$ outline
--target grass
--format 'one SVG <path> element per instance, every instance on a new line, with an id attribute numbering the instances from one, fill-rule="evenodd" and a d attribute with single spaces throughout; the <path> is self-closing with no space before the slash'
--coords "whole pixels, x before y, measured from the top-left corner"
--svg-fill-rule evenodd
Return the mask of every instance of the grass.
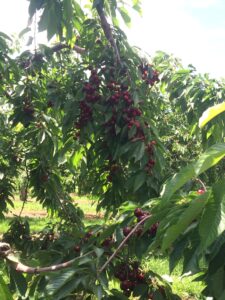
<path id="1" fill-rule="evenodd" d="M 174 271 L 172 275 L 169 275 L 169 264 L 168 259 L 161 256 L 155 257 L 151 256 L 143 262 L 143 268 L 146 270 L 151 270 L 154 272 L 156 272 L 162 276 L 165 275 L 170 276 L 170 279 L 172 279 L 172 286 L 173 292 L 177 294 L 182 297 L 182 300 L 197 300 L 201 299 L 200 294 L 204 287 L 202 282 L 193 281 L 194 276 L 190 277 L 185 277 L 181 278 L 180 275 L 182 272 L 182 264 L 179 264 Z M 25 205 L 23 212 L 23 219 L 27 219 L 29 222 L 31 231 L 35 233 L 41 231 L 48 223 L 52 221 L 52 218 L 47 215 L 47 211 L 42 208 L 41 204 L 30 199 Z M 74 202 L 79 204 L 80 208 L 86 213 L 85 224 L 86 226 L 97 224 L 101 224 L 105 222 L 101 217 L 101 215 L 96 216 L 96 202 L 95 202 L 87 197 L 79 197 L 75 195 L 72 195 Z M 9 224 L 12 219 L 12 214 L 16 214 L 18 215 L 21 210 L 22 202 L 17 199 L 14 203 L 14 208 L 9 216 L 8 216 L 3 220 L 0 221 L 0 235 L 7 231 Z M 0 270 L 2 269 L 0 264 Z"/>
<path id="2" fill-rule="evenodd" d="M 40 217 L 36 218 L 26 217 L 21 218 L 24 220 L 28 220 L 30 225 L 31 232 L 35 233 L 41 231 L 47 224 L 47 223 L 51 221 L 51 219 L 49 218 L 42 218 Z M 9 226 L 10 222 L 14 219 L 11 217 L 7 217 L 3 220 L 0 220 L 0 234 L 4 234 L 7 230 Z"/>
<path id="3" fill-rule="evenodd" d="M 177 294 L 183 298 L 181 299 L 194 300 L 199 300 L 201 292 L 204 288 L 204 284 L 202 282 L 194 281 L 193 281 L 196 277 L 196 275 L 192 276 L 186 276 L 181 278 L 180 274 L 182 273 L 182 263 L 179 263 L 175 269 L 172 274 L 169 274 L 169 263 L 168 259 L 161 256 L 155 257 L 150 256 L 152 257 L 146 258 L 143 266 L 146 271 L 151 270 L 158 273 L 162 276 L 167 275 L 172 281 L 171 283 L 173 292 Z"/>
<path id="4" fill-rule="evenodd" d="M 31 232 L 35 233 L 41 231 L 48 223 L 52 221 L 51 217 L 47 215 L 47 210 L 38 202 L 31 200 L 33 199 L 28 199 L 24 207 L 22 215 L 22 220 L 28 220 L 30 225 Z M 96 224 L 101 224 L 104 222 L 100 215 L 96 216 L 96 203 L 94 200 L 90 200 L 86 197 L 82 196 L 72 195 L 74 202 L 78 204 L 81 209 L 85 212 L 86 216 L 84 223 L 88 226 Z M 10 210 L 9 216 L 2 220 L 0 220 L 0 235 L 4 234 L 7 230 L 11 221 L 13 220 L 13 215 L 19 215 L 23 204 L 23 202 L 19 200 L 15 196 L 14 208 Z"/>

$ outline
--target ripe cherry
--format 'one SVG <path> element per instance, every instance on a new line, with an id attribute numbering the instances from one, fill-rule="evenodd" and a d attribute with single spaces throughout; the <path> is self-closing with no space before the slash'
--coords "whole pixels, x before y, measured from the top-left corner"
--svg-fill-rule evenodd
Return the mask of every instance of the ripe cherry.
<path id="1" fill-rule="evenodd" d="M 77 246 L 74 246 L 74 250 L 75 252 L 79 253 L 81 249 L 79 245 L 75 245 Z"/>
<path id="2" fill-rule="evenodd" d="M 146 218 L 147 215 L 145 214 L 142 215 L 137 217 L 137 221 L 139 222 Z"/>
<path id="3" fill-rule="evenodd" d="M 139 282 L 143 282 L 145 280 L 145 276 L 144 273 L 141 273 L 137 274 L 137 279 Z"/>
<path id="4" fill-rule="evenodd" d="M 43 182 L 47 182 L 49 179 L 49 175 L 47 174 L 43 174 L 41 177 L 41 181 Z"/>
<path id="5" fill-rule="evenodd" d="M 153 237 L 155 237 L 159 224 L 159 222 L 158 222 L 154 224 L 153 224 L 149 230 L 149 234 Z"/>
<path id="6" fill-rule="evenodd" d="M 130 297 L 131 293 L 131 291 L 129 290 L 127 290 L 123 292 L 125 296 Z"/>
<path id="7" fill-rule="evenodd" d="M 108 247 L 112 245 L 113 243 L 113 238 L 111 237 L 109 237 L 105 239 L 102 244 L 103 247 Z"/>
<path id="8" fill-rule="evenodd" d="M 149 293 L 148 296 L 147 300 L 148 299 L 149 300 L 153 300 L 154 294 L 153 293 Z"/>
<path id="9" fill-rule="evenodd" d="M 205 190 L 203 189 L 198 189 L 197 193 L 200 194 L 204 194 L 205 192 Z"/>
<path id="10" fill-rule="evenodd" d="M 144 213 L 142 209 L 140 208 L 136 208 L 134 212 L 134 214 L 136 217 L 140 217 L 144 215 Z"/>
<path id="11" fill-rule="evenodd" d="M 118 271 L 115 275 L 115 277 L 119 279 L 121 281 L 122 281 L 126 280 L 127 276 L 126 272 L 120 271 Z"/>
<path id="12" fill-rule="evenodd" d="M 137 228 L 135 232 L 136 236 L 138 236 L 138 237 L 142 235 L 143 231 L 144 230 L 140 227 L 138 228 Z M 143 216 L 142 215 L 142 217 L 143 217 Z"/>
<path id="13" fill-rule="evenodd" d="M 132 229 L 131 227 L 125 227 L 124 226 L 123 231 L 124 236 L 128 236 Z"/>
<path id="14" fill-rule="evenodd" d="M 52 100 L 49 100 L 47 103 L 47 107 L 50 108 L 54 107 L 54 104 Z"/>
<path id="15" fill-rule="evenodd" d="M 89 238 L 93 236 L 93 233 L 94 232 L 90 231 L 86 233 L 86 237 Z"/>
<path id="16" fill-rule="evenodd" d="M 133 287 L 133 283 L 129 280 L 125 280 L 123 281 L 122 281 L 120 286 L 122 290 L 128 290 L 132 288 Z"/>

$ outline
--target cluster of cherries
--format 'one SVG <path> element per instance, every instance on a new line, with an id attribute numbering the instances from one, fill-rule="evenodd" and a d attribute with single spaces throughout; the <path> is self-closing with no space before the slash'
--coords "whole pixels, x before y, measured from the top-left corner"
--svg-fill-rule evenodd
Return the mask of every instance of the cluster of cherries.
<path id="1" fill-rule="evenodd" d="M 112 136 L 116 136 L 116 123 L 120 128 L 126 125 L 129 131 L 135 129 L 135 133 L 130 137 L 130 141 L 133 142 L 140 141 L 146 143 L 146 152 L 149 158 L 147 162 L 145 167 L 145 171 L 150 175 L 152 175 L 152 170 L 155 164 L 153 147 L 156 143 L 153 141 L 147 144 L 146 141 L 146 137 L 143 128 L 143 126 L 138 118 L 143 114 L 140 108 L 134 106 L 134 102 L 128 86 L 124 84 L 121 84 L 112 79 L 113 77 L 111 70 L 110 69 L 111 79 L 107 81 L 106 88 L 110 91 L 110 95 L 107 100 L 107 102 L 111 108 L 111 118 L 104 124 L 106 129 Z M 83 88 L 84 98 L 80 102 L 80 116 L 78 122 L 76 122 L 75 126 L 78 130 L 75 135 L 78 139 L 80 135 L 80 129 L 84 127 L 92 118 L 93 111 L 92 110 L 92 104 L 98 102 L 101 98 L 99 92 L 99 88 L 101 81 L 99 76 L 97 70 L 90 67 L 91 74 L 88 81 L 84 84 Z M 114 175 L 119 169 L 111 169 L 109 173 L 108 179 L 111 183 Z M 149 64 L 141 67 L 145 75 L 152 70 Z M 121 109 L 120 114 L 122 111 L 122 119 L 118 120 L 118 104 Z M 152 80 L 157 80 L 154 76 Z M 117 124 L 119 122 L 121 124 Z"/>
<path id="2" fill-rule="evenodd" d="M 125 262 L 119 264 L 114 275 L 116 278 L 120 280 L 120 287 L 123 292 L 127 297 L 131 296 L 132 292 L 137 285 L 140 284 L 146 283 L 145 274 L 139 267 L 139 266 L 138 262 L 129 263 Z"/>
<path id="3" fill-rule="evenodd" d="M 146 211 L 144 211 L 140 208 L 136 208 L 134 211 L 134 215 L 135 215 L 137 219 L 137 223 L 138 223 L 143 220 L 148 216 L 150 216 L 150 213 Z M 147 231 L 147 233 L 151 238 L 155 237 L 159 224 L 159 222 L 157 222 L 151 226 Z M 128 236 L 131 232 L 133 230 L 134 226 L 128 226 L 123 228 L 123 232 L 124 236 Z M 134 234 L 136 236 L 141 236 L 143 233 L 143 226 L 140 225 L 135 231 Z"/>
<path id="4" fill-rule="evenodd" d="M 142 76 L 142 78 L 146 83 L 147 84 L 152 86 L 157 82 L 159 82 L 159 76 L 158 78 L 159 73 L 155 70 L 153 70 L 151 65 L 147 64 L 143 65 L 140 65 L 139 68 L 141 72 Z"/>
<path id="5" fill-rule="evenodd" d="M 76 253 L 80 253 L 82 245 L 86 243 L 93 237 L 94 237 L 94 235 L 93 231 L 88 231 L 80 241 L 80 243 L 74 246 L 73 249 Z M 105 248 L 108 248 L 114 245 L 114 241 L 115 243 L 113 236 L 108 236 L 110 237 L 105 238 L 102 243 L 101 246 Z M 101 234 L 99 233 L 98 232 L 97 237 Z"/>
<path id="6" fill-rule="evenodd" d="M 98 91 L 100 83 L 100 79 L 95 69 L 93 69 L 92 68 L 90 77 L 88 82 L 85 82 L 83 89 L 83 91 L 85 95 L 84 99 L 80 102 L 79 107 L 80 105 L 80 116 L 78 121 L 76 124 L 76 128 L 79 129 L 83 128 L 91 119 L 92 117 L 92 109 L 91 104 L 93 104 L 97 102 L 100 98 Z"/>
<path id="7" fill-rule="evenodd" d="M 92 236 L 93 238 L 93 233 L 92 231 L 88 231 L 85 235 L 80 241 L 81 242 L 73 247 L 75 248 L 73 248 L 75 252 L 80 253 L 81 249 L 81 246 L 89 241 Z"/>
<path id="8" fill-rule="evenodd" d="M 117 172 L 118 173 L 120 170 L 121 172 L 121 166 L 118 164 L 110 160 L 109 163 L 109 167 L 108 165 L 109 170 L 109 174 L 107 178 L 108 181 L 111 182 L 112 182 L 113 178 Z"/>
<path id="9" fill-rule="evenodd" d="M 30 116 L 34 116 L 33 115 L 35 111 L 33 106 L 31 102 L 29 101 L 31 100 L 25 99 L 23 106 L 23 111 L 26 115 Z"/>
<path id="10" fill-rule="evenodd" d="M 156 145 L 156 141 L 154 140 L 153 140 L 147 144 L 146 149 L 147 154 L 149 158 L 149 159 L 146 165 L 145 170 L 150 176 L 152 172 L 152 168 L 153 168 L 155 164 L 154 155 L 154 146 Z"/>
<path id="11" fill-rule="evenodd" d="M 142 115 L 142 111 L 138 108 L 133 106 L 133 102 L 132 97 L 129 91 L 128 92 L 128 87 L 124 85 L 119 85 L 116 81 L 112 81 L 107 84 L 108 88 L 112 93 L 108 101 L 113 105 L 114 105 L 121 101 L 125 104 L 125 108 L 123 110 L 123 118 L 127 126 L 128 130 L 130 130 L 134 127 L 136 127 L 136 134 L 132 137 L 131 141 L 145 141 L 145 135 L 141 124 L 138 118 Z M 145 168 L 146 172 L 150 175 L 155 164 L 155 160 L 153 159 L 154 153 L 153 149 L 156 144 L 155 140 L 147 144 L 146 149 L 149 159 L 147 163 Z M 106 124 L 109 127 L 111 127 L 111 131 L 114 131 L 115 126 L 116 122 L 116 117 L 117 115 L 116 110 L 113 106 L 112 111 L 112 116 Z"/>
<path id="12" fill-rule="evenodd" d="M 140 267 L 138 261 L 133 261 L 135 262 L 123 262 L 118 265 L 114 274 L 114 275 L 120 282 L 120 287 L 123 292 L 124 296 L 130 297 L 136 286 L 140 284 L 146 284 L 150 285 L 150 290 L 148 290 L 148 294 L 146 296 L 148 300 L 153 300 L 154 298 L 154 292 L 152 288 L 154 284 L 154 290 L 158 290 L 161 294 L 163 296 L 165 296 L 165 289 L 163 286 L 159 285 L 146 275 Z"/>
<path id="13" fill-rule="evenodd" d="M 123 85 L 121 85 L 114 81 L 110 81 L 107 85 L 107 88 L 111 91 L 111 95 L 108 100 L 111 105 L 113 106 L 112 109 L 112 116 L 109 121 L 107 121 L 105 125 L 110 128 L 110 131 L 115 134 L 115 126 L 117 117 L 117 113 L 115 107 L 115 105 L 119 103 L 119 102 L 124 105 L 124 107 L 122 111 L 123 113 L 123 119 L 125 123 L 127 126 L 128 130 L 131 130 L 131 128 L 136 127 L 136 132 L 134 136 L 132 137 L 132 141 L 136 141 L 139 140 L 143 141 L 145 140 L 145 136 L 141 125 L 139 120 L 136 118 L 141 116 L 142 115 L 142 111 L 138 108 L 133 106 L 134 102 L 132 98 L 132 96 L 128 89 L 128 86 L 121 84 Z"/>

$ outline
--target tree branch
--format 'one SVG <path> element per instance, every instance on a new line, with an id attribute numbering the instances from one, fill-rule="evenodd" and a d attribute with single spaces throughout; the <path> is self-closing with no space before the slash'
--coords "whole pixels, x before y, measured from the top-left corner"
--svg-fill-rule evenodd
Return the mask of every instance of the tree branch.
<path id="1" fill-rule="evenodd" d="M 96 9 L 100 18 L 101 22 L 101 25 L 105 35 L 107 39 L 111 45 L 115 53 L 116 60 L 117 64 L 120 64 L 121 66 L 121 60 L 118 48 L 112 34 L 112 31 L 110 25 L 107 20 L 102 7 L 101 5 L 97 5 Z"/>
<path id="2" fill-rule="evenodd" d="M 60 44 L 57 44 L 50 49 L 54 52 L 57 52 L 63 49 L 71 49 L 69 45 L 68 47 L 68 45 L 59 43 Z M 72 49 L 73 50 L 80 54 L 84 53 L 85 51 L 85 49 L 80 47 L 76 45 L 74 45 Z"/>
<path id="3" fill-rule="evenodd" d="M 50 48 L 53 53 L 56 52 L 58 52 L 62 50 L 63 49 L 71 49 L 75 51 L 80 54 L 84 53 L 86 50 L 83 48 L 76 45 L 72 46 L 74 47 L 72 49 L 69 45 L 65 44 L 59 43 Z M 44 54 L 40 52 L 35 52 L 35 53 L 32 58 L 32 60 L 38 60 L 43 58 L 44 56 Z"/>
<path id="4" fill-rule="evenodd" d="M 13 269 L 14 269 L 18 272 L 30 274 L 38 274 L 46 272 L 52 272 L 67 268 L 71 266 L 78 260 L 89 255 L 94 254 L 94 251 L 90 251 L 81 256 L 77 257 L 73 259 L 60 264 L 54 265 L 47 267 L 38 267 L 36 268 L 25 265 L 20 262 L 18 262 L 14 255 L 12 255 L 13 252 L 9 244 L 0 242 L 0 257 L 5 258 L 9 263 Z"/>

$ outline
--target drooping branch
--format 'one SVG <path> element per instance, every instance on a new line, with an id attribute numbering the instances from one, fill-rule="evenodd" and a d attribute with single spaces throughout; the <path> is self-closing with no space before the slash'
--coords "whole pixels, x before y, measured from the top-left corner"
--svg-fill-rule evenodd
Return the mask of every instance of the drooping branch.
<path id="1" fill-rule="evenodd" d="M 86 50 L 83 48 L 76 45 L 74 45 L 72 49 L 69 45 L 61 43 L 59 43 L 57 44 L 50 48 L 50 49 L 52 52 L 53 53 L 58 52 L 64 49 L 69 49 L 73 50 L 78 53 L 81 54 L 85 52 Z M 39 60 L 43 58 L 44 56 L 44 54 L 38 51 L 38 52 L 36 51 L 31 60 Z"/>
<path id="2" fill-rule="evenodd" d="M 99 270 L 99 274 L 104 271 L 107 266 L 113 259 L 121 249 L 128 240 L 135 232 L 139 226 L 145 222 L 145 221 L 151 217 L 151 215 L 147 215 L 146 217 L 141 220 L 141 221 L 136 224 L 136 225 L 131 231 L 123 240 L 118 247 L 109 258 L 105 263 Z"/>
<path id="3" fill-rule="evenodd" d="M 85 51 L 85 49 L 76 45 L 73 46 L 73 48 L 69 48 L 71 47 L 65 44 L 60 43 L 58 44 L 57 44 L 50 49 L 54 52 L 57 52 L 63 49 L 71 49 L 80 54 L 84 53 Z"/>
<path id="4" fill-rule="evenodd" d="M 84 254 L 82 256 L 76 257 L 73 259 L 60 264 L 54 265 L 47 267 L 39 267 L 33 268 L 35 267 L 30 267 L 19 262 L 13 254 L 13 252 L 9 244 L 0 242 L 0 256 L 1 258 L 5 258 L 9 263 L 13 269 L 14 269 L 18 272 L 30 274 L 38 274 L 48 272 L 52 272 L 67 268 L 72 266 L 75 262 L 84 257 L 94 254 L 94 251 L 91 251 Z"/>
<path id="5" fill-rule="evenodd" d="M 4 243 L 0 242 L 0 258 L 6 258 L 11 252 L 12 254 L 12 251 L 10 245 L 8 243 Z"/>
<path id="6" fill-rule="evenodd" d="M 101 5 L 97 5 L 96 9 L 100 18 L 101 22 L 101 25 L 105 35 L 110 44 L 113 49 L 114 50 L 117 64 L 120 64 L 121 66 L 121 60 L 120 56 L 119 51 L 114 38 L 113 37 L 112 31 L 109 23 L 108 22 L 104 13 L 103 8 Z"/>

